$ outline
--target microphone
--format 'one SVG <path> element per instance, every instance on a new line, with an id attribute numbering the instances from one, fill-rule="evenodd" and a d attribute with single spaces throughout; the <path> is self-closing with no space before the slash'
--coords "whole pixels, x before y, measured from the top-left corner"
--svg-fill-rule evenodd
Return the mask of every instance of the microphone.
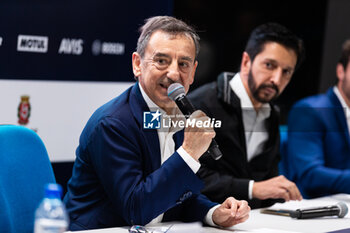
<path id="1" fill-rule="evenodd" d="M 183 86 L 181 84 L 177 83 L 173 83 L 168 87 L 167 94 L 168 92 L 168 97 L 175 102 L 181 111 L 185 116 L 187 119 L 189 115 L 190 115 L 196 110 L 194 107 L 187 98 L 185 94 L 185 90 Z M 212 141 L 209 147 L 207 152 L 209 153 L 214 160 L 219 160 L 222 156 L 222 154 L 214 138 Z"/>
<path id="2" fill-rule="evenodd" d="M 343 202 L 339 202 L 335 205 L 331 205 L 322 207 L 318 207 L 301 209 L 297 209 L 296 211 L 291 211 L 289 215 L 293 218 L 301 219 L 305 219 L 321 217 L 328 216 L 338 216 L 339 218 L 343 218 L 348 212 L 348 208 L 346 204 Z"/>

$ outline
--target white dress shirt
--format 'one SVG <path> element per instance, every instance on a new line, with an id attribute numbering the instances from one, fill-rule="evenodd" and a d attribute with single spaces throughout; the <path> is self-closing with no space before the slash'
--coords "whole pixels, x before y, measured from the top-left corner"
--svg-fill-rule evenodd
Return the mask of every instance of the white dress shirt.
<path id="1" fill-rule="evenodd" d="M 179 131 L 183 129 L 179 127 L 175 128 L 173 127 L 167 128 L 163 127 L 163 128 L 157 130 L 159 140 L 161 156 L 161 165 L 175 152 L 175 143 L 173 139 L 173 135 Z M 139 87 L 142 95 L 147 105 L 152 112 L 158 110 L 162 113 L 162 117 L 167 117 L 173 120 L 180 119 L 179 116 L 182 115 L 178 108 L 174 108 L 173 114 L 169 115 L 162 109 L 155 104 L 148 96 L 144 91 L 142 87 L 139 82 Z M 201 164 L 192 157 L 184 150 L 182 146 L 177 149 L 177 152 L 186 163 L 191 169 L 195 174 L 199 169 Z M 219 205 L 218 205 L 211 208 L 208 212 L 205 218 L 205 222 L 210 225 L 215 226 L 212 220 L 212 215 L 214 211 Z M 162 213 L 157 217 L 150 222 L 149 224 L 157 223 L 161 222 L 164 214 Z"/>
<path id="2" fill-rule="evenodd" d="M 338 98 L 344 110 L 344 112 L 346 120 L 349 133 L 350 135 L 350 128 L 349 130 L 350 120 L 350 109 L 348 105 L 346 103 L 338 89 L 337 86 L 334 86 L 333 90 L 336 95 Z"/>
<path id="3" fill-rule="evenodd" d="M 271 111 L 270 105 L 266 103 L 262 105 L 258 112 L 255 111 L 254 107 L 250 98 L 244 86 L 239 73 L 237 73 L 230 81 L 230 85 L 232 89 L 240 100 L 242 111 L 242 116 L 244 127 L 246 143 L 247 155 L 247 160 L 248 162 L 259 154 L 263 151 L 264 145 L 267 141 L 269 136 L 266 126 L 266 120 L 269 118 Z M 248 189 L 249 198 L 252 199 L 252 193 L 254 181 L 252 179 L 249 184 L 249 191 Z"/>

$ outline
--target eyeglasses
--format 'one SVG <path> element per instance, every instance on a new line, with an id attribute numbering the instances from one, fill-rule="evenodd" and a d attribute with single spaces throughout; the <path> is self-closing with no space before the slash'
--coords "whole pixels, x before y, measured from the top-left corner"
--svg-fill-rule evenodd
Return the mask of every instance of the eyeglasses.
<path id="1" fill-rule="evenodd" d="M 135 225 L 134 225 L 129 229 L 129 233 L 152 233 L 143 226 Z"/>
<path id="2" fill-rule="evenodd" d="M 152 229 L 148 228 L 148 230 L 146 227 L 138 225 L 134 225 L 129 229 L 129 233 L 164 233 L 168 232 L 168 231 L 173 225 L 168 226 L 170 227 L 166 227 L 164 230 L 164 226 L 162 229 Z"/>

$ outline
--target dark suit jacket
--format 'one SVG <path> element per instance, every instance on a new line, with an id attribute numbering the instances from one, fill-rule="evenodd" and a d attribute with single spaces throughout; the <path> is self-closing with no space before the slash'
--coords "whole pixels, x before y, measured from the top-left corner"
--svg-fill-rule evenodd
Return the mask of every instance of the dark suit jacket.
<path id="1" fill-rule="evenodd" d="M 288 176 L 295 181 L 304 196 L 310 198 L 340 193 L 350 193 L 350 139 L 344 111 L 340 102 L 331 87 L 325 94 L 309 97 L 299 101 L 293 107 L 290 112 L 288 122 L 288 136 L 287 157 L 284 165 L 287 169 Z"/>
<path id="2" fill-rule="evenodd" d="M 203 179 L 205 183 L 205 187 L 201 192 L 214 201 L 220 202 L 231 196 L 240 199 L 246 199 L 252 208 L 257 208 L 270 205 L 274 203 L 272 200 L 261 201 L 256 199 L 248 200 L 248 188 L 249 180 L 262 181 L 278 175 L 279 149 L 279 142 L 278 119 L 277 113 L 271 104 L 272 111 L 267 126 L 269 134 L 268 140 L 262 153 L 255 157 L 249 162 L 247 162 L 247 153 L 244 128 L 240 100 L 232 90 L 228 82 L 235 74 L 226 72 L 219 75 L 217 82 L 207 84 L 197 89 L 190 93 L 189 97 L 196 108 L 202 110 L 209 116 L 222 121 L 222 127 L 217 129 L 215 138 L 223 155 L 222 159 L 215 161 L 207 154 L 203 155 L 200 160 L 202 165 L 198 173 L 199 177 Z"/>
<path id="3" fill-rule="evenodd" d="M 177 220 L 182 221 L 202 221 L 210 208 L 217 204 L 210 201 L 199 192 L 204 185 L 183 160 L 177 152 L 161 165 L 160 147 L 157 130 L 143 130 L 143 112 L 149 110 L 141 94 L 138 82 L 121 95 L 99 108 L 90 118 L 81 135 L 80 142 L 76 152 L 76 159 L 73 170 L 73 174 L 68 184 L 68 191 L 65 197 L 65 203 L 70 216 L 70 230 L 77 230 L 112 227 L 139 224 L 144 225 L 165 211 L 163 221 Z M 175 136 L 176 149 L 181 146 L 183 139 L 183 132 L 177 132 Z"/>

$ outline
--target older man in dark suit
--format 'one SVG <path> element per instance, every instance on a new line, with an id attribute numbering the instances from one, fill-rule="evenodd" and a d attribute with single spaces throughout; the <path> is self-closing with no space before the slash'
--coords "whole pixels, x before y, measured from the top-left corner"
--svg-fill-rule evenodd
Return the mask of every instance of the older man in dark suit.
<path id="1" fill-rule="evenodd" d="M 183 22 L 172 17 L 161 16 L 148 19 L 142 28 L 137 50 L 132 56 L 133 71 L 138 82 L 122 94 L 101 107 L 92 115 L 82 133 L 72 176 L 68 184 L 68 192 L 64 200 L 71 219 L 70 230 L 78 230 L 151 223 L 166 221 L 202 221 L 210 225 L 229 226 L 245 221 L 248 217 L 250 209 L 246 201 L 238 201 L 231 197 L 225 200 L 222 206 L 210 201 L 199 192 L 203 186 L 202 182 L 195 174 L 200 166 L 198 159 L 206 150 L 215 134 L 212 128 L 194 127 L 177 132 L 177 129 L 145 129 L 143 124 L 144 114 L 152 109 L 154 120 L 162 113 L 170 115 L 172 111 L 177 109 L 175 103 L 167 97 L 167 89 L 171 83 L 177 82 L 183 85 L 187 91 L 194 78 L 197 63 L 196 59 L 198 52 L 198 37 L 194 30 Z M 203 112 L 197 111 L 190 116 L 199 121 L 209 119 Z"/>

